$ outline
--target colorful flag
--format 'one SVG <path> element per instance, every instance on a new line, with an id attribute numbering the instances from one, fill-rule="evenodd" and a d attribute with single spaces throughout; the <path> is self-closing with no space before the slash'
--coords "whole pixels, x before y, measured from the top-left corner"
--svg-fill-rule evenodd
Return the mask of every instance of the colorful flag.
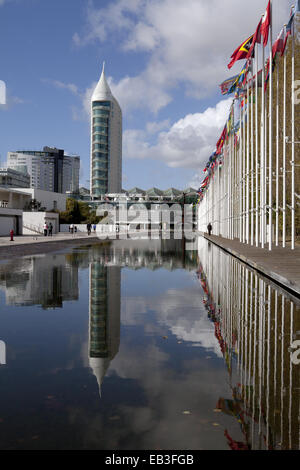
<path id="1" fill-rule="evenodd" d="M 254 35 L 252 35 L 237 48 L 232 55 L 231 58 L 232 59 L 228 66 L 229 69 L 234 65 L 236 61 L 243 59 L 245 59 L 247 56 L 251 47 Z"/>
<path id="2" fill-rule="evenodd" d="M 267 60 L 266 69 L 266 77 L 265 81 L 264 90 L 266 92 L 267 87 L 269 79 L 270 71 L 270 59 Z M 274 59 L 273 57 L 272 64 L 272 71 L 274 72 L 275 67 L 276 63 L 275 57 Z"/>
<path id="3" fill-rule="evenodd" d="M 280 32 L 272 48 L 272 54 L 273 60 L 276 54 L 277 53 L 281 53 L 281 55 L 282 55 L 284 44 L 284 27 Z"/>
<path id="4" fill-rule="evenodd" d="M 252 44 L 249 50 L 247 57 L 248 58 L 254 57 L 254 48 L 256 43 L 261 43 L 261 33 L 262 19 L 261 19 L 258 25 L 255 33 L 253 39 Z"/>
<path id="5" fill-rule="evenodd" d="M 223 82 L 223 83 L 219 85 L 221 90 L 222 95 L 225 95 L 230 94 L 229 91 L 232 87 L 232 86 L 235 82 L 238 77 L 238 75 L 235 76 L 230 78 L 229 78 Z"/>
<path id="6" fill-rule="evenodd" d="M 261 29 L 261 33 L 263 37 L 263 46 L 266 47 L 268 42 L 270 25 L 271 25 L 271 1 L 269 0 L 267 8 L 264 16 L 262 22 Z"/>
<path id="7" fill-rule="evenodd" d="M 291 13 L 290 19 L 285 29 L 285 33 L 286 33 L 284 41 L 283 48 L 281 55 L 282 56 L 283 56 L 285 51 L 288 39 L 288 38 L 292 33 L 292 29 L 295 13 L 295 12 L 300 11 L 299 8 L 299 0 L 294 8 L 292 8 Z"/>

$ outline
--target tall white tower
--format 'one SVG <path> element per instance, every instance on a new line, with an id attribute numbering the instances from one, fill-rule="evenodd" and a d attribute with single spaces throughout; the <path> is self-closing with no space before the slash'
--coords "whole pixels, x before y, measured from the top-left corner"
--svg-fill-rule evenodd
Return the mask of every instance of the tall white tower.
<path id="1" fill-rule="evenodd" d="M 95 89 L 91 99 L 91 147 L 90 170 L 90 185 L 91 197 L 96 199 L 107 193 L 120 193 L 122 189 L 122 111 L 117 101 L 113 96 L 106 80 L 103 63 L 103 67 L 100 79 Z"/>

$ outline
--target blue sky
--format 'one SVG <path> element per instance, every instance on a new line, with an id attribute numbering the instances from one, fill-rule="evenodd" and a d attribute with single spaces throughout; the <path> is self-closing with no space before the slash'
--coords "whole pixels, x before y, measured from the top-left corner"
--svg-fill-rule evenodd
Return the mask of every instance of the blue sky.
<path id="1" fill-rule="evenodd" d="M 223 128 L 231 101 L 221 96 L 218 86 L 224 79 L 240 71 L 241 61 L 229 72 L 226 66 L 234 49 L 255 30 L 261 14 L 265 11 L 267 0 L 224 0 L 96 0 L 0 0 L 0 79 L 6 82 L 8 96 L 6 106 L 0 106 L 0 145 L 1 165 L 5 163 L 7 151 L 26 149 L 40 149 L 45 145 L 55 146 L 81 156 L 81 185 L 88 186 L 90 140 L 88 106 L 92 90 L 99 78 L 103 61 L 106 61 L 106 73 L 113 93 L 120 103 L 123 113 L 123 187 L 127 189 L 137 186 L 147 189 L 154 186 L 164 189 L 171 187 L 185 188 L 192 183 L 196 187 L 202 178 L 202 170 Z M 286 0 L 274 0 L 274 40 L 282 25 L 287 22 L 292 1 Z"/>

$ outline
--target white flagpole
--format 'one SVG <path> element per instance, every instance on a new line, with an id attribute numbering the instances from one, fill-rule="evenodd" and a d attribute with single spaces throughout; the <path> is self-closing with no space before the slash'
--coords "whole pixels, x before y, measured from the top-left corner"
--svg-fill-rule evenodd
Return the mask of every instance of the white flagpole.
<path id="1" fill-rule="evenodd" d="M 291 198 L 291 228 L 291 249 L 294 250 L 295 248 L 295 95 L 294 91 L 295 73 L 295 36 L 294 38 L 295 32 L 294 23 L 293 21 L 292 42 L 292 138 L 292 159 L 291 163 L 292 169 L 292 174 L 291 191 L 292 191 Z"/>
<path id="2" fill-rule="evenodd" d="M 256 165 L 256 247 L 260 246 L 259 245 L 259 201 L 258 197 L 259 193 L 258 187 L 259 188 L 259 178 L 258 174 L 259 170 L 258 151 L 258 44 L 256 44 L 256 72 L 255 95 L 255 129 L 256 127 L 255 136 L 255 143 Z"/>
<path id="3" fill-rule="evenodd" d="M 253 107 L 254 92 L 253 81 L 253 61 L 251 57 L 251 246 L 253 246 L 254 242 L 254 124 L 253 120 L 254 116 Z"/>
<path id="4" fill-rule="evenodd" d="M 272 23 L 273 19 L 272 8 L 272 1 L 270 1 L 271 17 L 270 25 L 269 30 L 269 42 L 270 46 L 269 61 L 270 61 L 269 66 L 269 251 L 273 250 L 272 249 L 272 225 L 273 217 L 272 184 L 273 177 L 272 173 L 273 167 L 272 163 L 273 135 L 273 67 L 272 44 Z"/>
<path id="5" fill-rule="evenodd" d="M 247 132 L 247 148 L 246 159 L 247 157 L 246 166 L 246 243 L 249 244 L 249 207 L 250 197 L 249 199 L 250 193 L 249 195 L 250 189 L 249 183 L 250 173 L 250 131 L 249 133 L 250 127 L 250 122 L 249 94 L 249 81 L 247 76 Z"/>
<path id="6" fill-rule="evenodd" d="M 240 123 L 240 128 L 239 130 L 240 134 L 239 145 L 239 176 L 239 209 L 240 213 L 239 228 L 239 237 L 241 243 L 243 240 L 243 217 L 242 212 L 243 212 L 242 191 L 242 160 L 243 144 L 242 123 L 242 111 L 241 102 L 239 98 Z"/>
<path id="7" fill-rule="evenodd" d="M 277 72 L 276 77 L 276 246 L 280 245 L 279 244 L 279 67 L 277 63 L 276 72 Z"/>
<path id="8" fill-rule="evenodd" d="M 283 177 L 283 209 L 282 207 L 283 215 L 283 220 L 282 241 L 282 245 L 284 249 L 286 246 L 286 103 L 287 81 L 287 61 L 286 50 L 284 54 L 284 58 L 283 87 L 283 165 L 282 169 Z M 286 34 L 286 27 L 285 32 Z"/>
<path id="9" fill-rule="evenodd" d="M 261 127 L 261 245 L 264 249 L 265 239 L 265 202 L 264 198 L 265 192 L 265 95 L 264 91 L 265 79 L 265 60 L 264 45 L 262 45 L 262 95 L 261 116 L 262 114 Z"/>

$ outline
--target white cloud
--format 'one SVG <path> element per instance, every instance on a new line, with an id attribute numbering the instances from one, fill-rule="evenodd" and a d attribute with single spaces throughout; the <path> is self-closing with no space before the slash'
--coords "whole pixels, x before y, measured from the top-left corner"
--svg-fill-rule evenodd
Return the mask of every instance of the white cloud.
<path id="1" fill-rule="evenodd" d="M 52 85 L 57 88 L 61 89 L 65 89 L 76 95 L 80 94 L 79 93 L 78 87 L 74 84 L 70 83 L 65 83 L 61 81 L 57 80 L 47 79 L 42 79 L 42 82 L 51 84 Z"/>
<path id="2" fill-rule="evenodd" d="M 148 53 L 148 60 L 143 70 L 136 76 L 122 78 L 119 82 L 114 83 L 116 94 L 124 108 L 128 107 L 146 107 L 155 113 L 172 101 L 170 91 L 179 84 L 184 86 L 186 95 L 201 98 L 215 92 L 219 83 L 231 74 L 226 67 L 232 52 L 240 43 L 254 31 L 267 3 L 260 0 L 247 1 L 235 0 L 226 0 L 226 2 L 201 0 L 137 0 L 116 0 L 104 8 L 97 9 L 91 1 L 87 10 L 86 32 L 81 35 L 75 33 L 74 38 L 75 44 L 85 44 L 92 41 L 118 40 L 123 51 L 144 51 Z M 274 37 L 288 18 L 290 7 L 289 1 L 273 0 L 274 22 Z M 240 63 L 234 69 L 239 71 Z"/>
<path id="3" fill-rule="evenodd" d="M 158 159 L 165 162 L 169 167 L 178 167 L 197 168 L 206 163 L 208 158 L 214 149 L 220 133 L 228 116 L 230 107 L 232 100 L 228 99 L 219 102 L 214 108 L 210 107 L 202 113 L 191 114 L 184 117 L 171 126 L 168 131 L 159 132 L 156 143 L 152 145 L 147 141 L 148 137 L 146 132 L 139 130 L 128 130 L 124 132 L 124 158 L 137 158 L 141 159 L 145 158 Z"/>

